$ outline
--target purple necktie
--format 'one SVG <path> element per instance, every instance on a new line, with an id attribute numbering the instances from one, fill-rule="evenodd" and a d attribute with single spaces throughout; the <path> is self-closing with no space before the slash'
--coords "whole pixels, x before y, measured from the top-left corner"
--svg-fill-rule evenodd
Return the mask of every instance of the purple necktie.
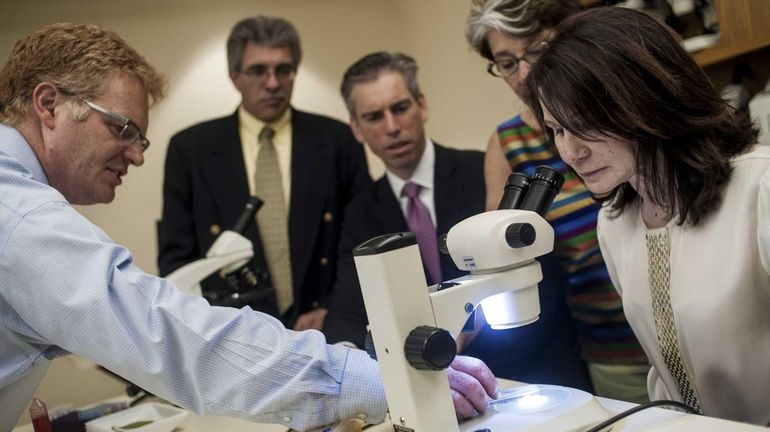
<path id="1" fill-rule="evenodd" d="M 442 281 L 438 247 L 437 244 L 437 235 L 428 210 L 418 197 L 421 186 L 412 182 L 407 182 L 402 189 L 401 195 L 408 197 L 407 208 L 407 224 L 416 237 L 423 263 L 434 284 L 438 283 Z"/>

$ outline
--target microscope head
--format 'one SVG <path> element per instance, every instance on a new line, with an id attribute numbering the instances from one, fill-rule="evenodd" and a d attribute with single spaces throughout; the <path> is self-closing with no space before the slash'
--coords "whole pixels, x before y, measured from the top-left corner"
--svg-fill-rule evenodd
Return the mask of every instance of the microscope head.
<path id="1" fill-rule="evenodd" d="M 464 323 L 465 318 L 457 312 L 462 306 L 468 315 L 481 304 L 487 322 L 494 329 L 505 329 L 525 325 L 537 320 L 540 312 L 539 297 L 537 286 L 542 279 L 541 267 L 535 258 L 550 252 L 553 246 L 554 232 L 550 224 L 535 212 L 522 210 L 495 210 L 470 217 L 455 225 L 445 237 L 446 248 L 456 266 L 470 274 L 438 285 L 431 297 L 436 304 L 445 302 L 450 303 L 450 307 L 433 305 L 439 320 L 443 321 L 444 315 L 441 310 L 451 310 L 451 320 L 460 319 Z M 441 323 L 454 331 L 463 325 Z"/>
<path id="2" fill-rule="evenodd" d="M 553 247 L 554 235 L 552 227 L 544 219 L 551 204 L 564 182 L 563 176 L 551 167 L 543 165 L 537 167 L 532 179 L 521 173 L 515 172 L 510 175 L 505 186 L 504 193 L 497 210 L 476 215 L 462 221 L 452 227 L 448 233 L 441 237 L 440 244 L 441 251 L 450 255 L 458 269 L 477 274 L 501 271 L 531 262 L 535 257 L 543 255 L 551 251 Z"/>
<path id="3" fill-rule="evenodd" d="M 504 329 L 528 324 L 538 319 L 540 311 L 537 284 L 542 278 L 539 263 L 535 262 L 535 258 L 551 252 L 554 242 L 554 230 L 544 217 L 563 183 L 563 176 L 549 166 L 539 166 L 531 179 L 521 173 L 513 173 L 508 179 L 503 197 L 497 210 L 475 215 L 456 224 L 441 240 L 442 252 L 449 254 L 459 270 L 469 271 L 470 275 L 452 281 L 454 285 L 465 284 L 477 292 L 474 296 L 478 301 L 467 303 L 466 311 L 481 304 L 488 322 L 493 329 Z"/>
<path id="4" fill-rule="evenodd" d="M 496 210 L 475 215 L 460 222 L 451 228 L 445 238 L 446 249 L 457 267 L 472 274 L 481 274 L 502 271 L 529 263 L 536 257 L 549 253 L 553 249 L 554 231 L 550 224 L 535 212 L 523 210 Z"/>

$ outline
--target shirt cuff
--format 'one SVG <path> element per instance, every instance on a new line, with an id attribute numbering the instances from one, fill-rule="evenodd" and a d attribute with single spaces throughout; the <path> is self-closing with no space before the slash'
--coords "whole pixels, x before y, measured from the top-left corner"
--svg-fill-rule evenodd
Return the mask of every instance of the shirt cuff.
<path id="1" fill-rule="evenodd" d="M 341 386 L 338 411 L 338 419 L 343 420 L 351 418 L 357 418 L 371 424 L 384 422 L 387 411 L 387 403 L 379 369 L 375 360 L 371 359 L 365 351 L 357 349 L 349 349 Z"/>

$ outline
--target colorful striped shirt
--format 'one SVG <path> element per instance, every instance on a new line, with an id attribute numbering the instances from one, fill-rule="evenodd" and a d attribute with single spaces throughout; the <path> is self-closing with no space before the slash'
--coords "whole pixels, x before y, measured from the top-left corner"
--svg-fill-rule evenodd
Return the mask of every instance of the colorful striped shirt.
<path id="1" fill-rule="evenodd" d="M 620 297 L 611 283 L 598 243 L 596 229 L 599 206 L 581 180 L 560 158 L 545 135 L 524 122 L 518 115 L 498 126 L 497 133 L 503 151 L 513 170 L 532 176 L 537 165 L 548 165 L 564 175 L 565 183 L 546 216 L 556 232 L 554 251 L 567 276 L 568 288 L 568 302 L 575 322 L 582 355 L 587 362 L 625 364 L 647 363 L 646 357 L 624 316 Z"/>

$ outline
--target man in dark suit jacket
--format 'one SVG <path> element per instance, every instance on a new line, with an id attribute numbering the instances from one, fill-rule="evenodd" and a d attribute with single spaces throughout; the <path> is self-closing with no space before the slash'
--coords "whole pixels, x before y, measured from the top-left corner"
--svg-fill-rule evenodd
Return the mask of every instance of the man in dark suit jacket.
<path id="1" fill-rule="evenodd" d="M 337 277 L 323 329 L 329 343 L 350 342 L 363 347 L 368 321 L 352 254 L 354 247 L 378 235 L 411 230 L 407 221 L 408 199 L 400 192 L 408 183 L 417 183 L 420 187 L 419 198 L 431 213 L 437 236 L 446 233 L 455 224 L 485 209 L 485 187 L 483 177 L 483 154 L 476 151 L 453 150 L 434 143 L 425 136 L 424 125 L 428 114 L 426 101 L 416 80 L 417 66 L 413 59 L 405 55 L 380 52 L 365 56 L 349 68 L 344 76 L 341 90 L 350 114 L 350 125 L 357 139 L 366 143 L 385 163 L 386 174 L 353 200 L 346 210 L 341 239 Z M 590 383 L 585 365 L 579 356 L 565 300 L 564 287 L 554 258 L 549 255 L 540 259 L 546 278 L 540 283 L 541 319 L 534 324 L 510 330 L 496 331 L 485 325 L 468 347 L 468 354 L 484 360 L 496 376 L 536 383 L 558 384 L 590 390 Z M 448 255 L 439 254 L 441 280 L 449 280 L 463 275 Z M 419 244 L 428 283 L 438 283 L 427 268 L 425 249 Z"/>
<path id="2" fill-rule="evenodd" d="M 180 267 L 204 256 L 221 231 L 232 228 L 250 196 L 254 194 L 257 155 L 261 146 L 257 137 L 263 127 L 268 126 L 276 130 L 273 140 L 284 191 L 290 261 L 289 300 L 280 305 L 271 287 L 277 282 L 271 274 L 247 295 L 251 307 L 281 318 L 285 325 L 294 329 L 320 328 L 325 311 L 323 305 L 335 279 L 337 249 L 344 208 L 358 191 L 371 184 L 362 145 L 356 141 L 347 125 L 332 119 L 296 110 L 289 106 L 296 70 L 301 58 L 299 38 L 293 26 L 284 19 L 259 16 L 241 21 L 233 29 L 228 40 L 228 59 L 231 79 L 243 97 L 240 106 L 233 115 L 198 124 L 180 132 L 171 139 L 166 160 L 163 215 L 159 228 L 159 252 L 158 263 L 161 275 L 166 275 Z M 255 257 L 249 265 L 260 275 L 268 274 L 272 263 L 264 247 L 259 225 L 253 223 L 244 234 L 253 242 Z M 232 290 L 221 276 L 215 274 L 202 283 L 204 294 L 215 303 Z"/>
<path id="3" fill-rule="evenodd" d="M 354 248 L 365 241 L 380 235 L 410 230 L 400 204 L 386 174 L 371 187 L 356 197 L 346 210 L 340 246 L 337 281 L 329 312 L 326 317 L 323 329 L 330 343 L 348 341 L 362 347 L 368 322 L 352 254 Z M 483 176 L 483 152 L 451 149 L 429 141 L 435 156 L 434 177 L 434 198 L 437 223 L 436 235 L 446 233 L 455 224 L 484 210 L 485 192 Z M 454 264 L 449 255 L 440 254 L 440 268 L 445 280 L 464 275 Z M 435 283 L 440 281 L 433 281 L 426 271 L 426 280 Z"/>

